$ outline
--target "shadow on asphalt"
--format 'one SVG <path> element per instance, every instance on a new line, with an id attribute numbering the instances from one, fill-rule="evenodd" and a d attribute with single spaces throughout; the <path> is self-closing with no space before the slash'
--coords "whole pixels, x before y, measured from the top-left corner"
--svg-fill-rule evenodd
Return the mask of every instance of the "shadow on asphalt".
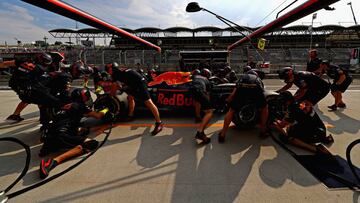
<path id="1" fill-rule="evenodd" d="M 195 142 L 194 137 L 194 129 L 188 130 L 188 133 L 173 131 L 169 134 L 164 134 L 160 136 L 144 136 L 150 133 L 150 128 L 147 128 L 143 133 L 109 141 L 105 145 L 111 145 L 129 141 L 135 139 L 139 138 L 141 142 L 135 159 L 138 165 L 146 169 L 132 175 L 123 177 L 103 183 L 49 199 L 43 202 L 54 202 L 73 201 L 87 196 L 112 190 L 117 190 L 123 187 L 136 184 L 163 176 L 175 174 L 175 181 L 172 193 L 171 202 L 234 202 L 248 179 L 253 168 L 259 168 L 260 176 L 264 183 L 273 188 L 278 188 L 284 185 L 287 180 L 291 180 L 297 184 L 305 187 L 318 184 L 321 184 L 314 178 L 289 155 L 279 147 L 275 146 L 276 156 L 265 160 L 258 166 L 253 165 L 259 157 L 260 153 L 262 147 L 274 146 L 273 141 L 269 138 L 263 140 L 257 137 L 258 131 L 254 129 L 250 130 L 239 130 L 233 127 L 229 131 L 225 145 L 217 142 L 217 132 L 212 132 L 212 143 L 208 145 L 200 145 Z M 165 162 L 177 155 L 179 160 L 175 162 Z M 174 170 L 169 169 L 163 172 L 164 167 L 177 166 Z M 234 160 L 232 157 L 241 153 L 240 159 Z M 154 175 L 145 175 L 158 170 L 162 170 Z M 203 150 L 203 156 L 199 158 L 199 150 Z M 291 176 L 294 172 L 298 175 L 295 177 Z M 209 191 L 216 191 L 218 192 L 209 194 Z M 136 180 L 130 180 L 137 176 Z"/>
<path id="2" fill-rule="evenodd" d="M 56 202 L 73 201 L 85 197 L 139 183 L 163 176 L 175 174 L 174 185 L 170 202 L 234 202 L 243 188 L 254 168 L 259 170 L 260 179 L 267 185 L 273 188 L 279 188 L 287 184 L 287 180 L 304 187 L 321 184 L 294 159 L 281 148 L 274 143 L 271 138 L 263 139 L 258 138 L 258 129 L 239 130 L 234 127 L 230 128 L 225 143 L 220 145 L 217 141 L 217 131 L 211 133 L 212 142 L 208 145 L 197 144 L 194 139 L 195 129 L 191 128 L 185 128 L 181 131 L 177 130 L 169 131 L 159 136 L 150 136 L 151 127 L 147 127 L 142 133 L 109 140 L 104 146 L 105 147 L 140 139 L 140 146 L 134 159 L 140 167 L 144 167 L 138 173 L 115 179 L 109 182 L 99 184 L 49 199 L 43 202 Z M 37 155 L 41 147 L 38 130 L 22 133 L 25 130 L 36 126 L 38 122 L 25 125 L 2 136 L 13 136 L 22 140 L 31 146 L 32 158 L 29 173 L 23 178 L 23 185 L 27 186 L 39 181 L 38 172 L 38 167 L 40 159 Z M 18 166 L 20 168 L 0 167 L 0 176 L 16 173 L 20 173 L 25 159 L 23 150 L 10 155 L 0 156 L 1 162 L 11 166 Z M 271 157 L 260 157 L 261 147 L 274 147 L 275 155 Z M 92 129 L 90 137 L 94 138 L 101 134 L 109 125 L 100 125 Z M 17 146 L 12 147 L 0 147 L 0 153 L 19 150 Z M 350 128 L 346 125 L 342 131 L 358 131 L 359 126 Z M 340 112 L 336 112 L 348 122 L 350 118 Z M 356 203 L 360 195 L 354 192 L 353 199 Z M 178 156 L 178 160 L 174 162 L 165 162 L 168 160 Z M 162 169 L 170 166 L 175 169 L 164 171 Z M 255 164 L 258 158 L 265 159 L 259 163 Z M 154 175 L 150 173 L 158 170 L 162 171 Z M 130 130 L 138 130 L 135 126 Z M 209 194 L 209 190 L 217 192 Z M 140 117 L 151 118 L 147 115 Z M 360 121 L 354 120 L 352 124 Z M 213 119 L 214 123 L 218 119 Z"/>
<path id="3" fill-rule="evenodd" d="M 334 114 L 337 115 L 338 119 L 336 120 L 331 119 L 331 118 L 318 109 L 316 110 L 319 114 L 319 115 L 323 121 L 328 123 L 334 126 L 334 128 L 332 128 L 326 129 L 330 132 L 334 134 L 340 134 L 345 133 L 356 134 L 359 132 L 360 128 L 360 120 L 358 120 L 347 115 L 343 113 L 345 109 L 338 109 L 337 111 L 333 111 Z"/>

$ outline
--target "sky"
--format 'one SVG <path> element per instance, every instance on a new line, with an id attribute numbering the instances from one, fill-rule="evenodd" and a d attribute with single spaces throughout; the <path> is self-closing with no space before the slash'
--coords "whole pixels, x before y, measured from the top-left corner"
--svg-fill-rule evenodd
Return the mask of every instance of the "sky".
<path id="1" fill-rule="evenodd" d="M 134 29 L 145 27 L 152 27 L 165 28 L 179 26 L 194 28 L 204 26 L 209 26 L 228 27 L 213 16 L 205 12 L 189 13 L 185 11 L 186 5 L 195 0 L 159 0 L 155 1 L 145 0 L 63 0 L 66 2 L 116 26 Z M 0 45 L 7 44 L 16 44 L 18 39 L 24 43 L 30 43 L 36 40 L 41 40 L 46 36 L 49 42 L 60 41 L 65 42 L 65 40 L 54 39 L 47 31 L 59 28 L 64 28 L 75 29 L 76 23 L 75 21 L 50 12 L 18 0 L 0 0 Z M 198 0 L 199 5 L 239 24 L 252 27 L 261 26 L 274 20 L 277 12 L 294 0 Z M 351 13 L 350 6 L 346 4 L 351 1 L 357 20 L 360 21 L 360 0 L 341 0 L 331 6 L 337 9 L 333 11 L 328 11 L 322 10 L 317 12 L 317 18 L 314 22 L 314 27 L 330 24 L 339 24 L 346 27 L 355 24 Z M 307 25 L 311 24 L 311 14 L 291 24 L 292 25 Z M 289 10 L 297 6 L 307 0 L 298 0 Z M 78 28 L 86 28 L 90 26 L 79 23 Z"/>

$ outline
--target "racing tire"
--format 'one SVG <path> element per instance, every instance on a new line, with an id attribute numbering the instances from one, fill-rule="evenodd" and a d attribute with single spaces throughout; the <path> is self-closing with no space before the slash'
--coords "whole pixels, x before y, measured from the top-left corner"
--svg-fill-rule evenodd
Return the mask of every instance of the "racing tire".
<path id="1" fill-rule="evenodd" d="M 257 124 L 259 116 L 259 114 L 258 110 L 255 105 L 251 104 L 246 104 L 241 107 L 239 111 L 235 112 L 232 122 L 239 128 L 246 129 L 252 128 Z"/>
<path id="2" fill-rule="evenodd" d="M 121 104 L 120 100 L 116 97 L 115 97 L 108 95 L 101 95 L 95 100 L 94 105 L 94 110 L 96 111 L 100 111 L 106 108 L 108 108 L 111 113 L 117 116 L 119 115 L 121 111 L 125 111 L 123 110 L 125 109 L 121 108 Z"/>

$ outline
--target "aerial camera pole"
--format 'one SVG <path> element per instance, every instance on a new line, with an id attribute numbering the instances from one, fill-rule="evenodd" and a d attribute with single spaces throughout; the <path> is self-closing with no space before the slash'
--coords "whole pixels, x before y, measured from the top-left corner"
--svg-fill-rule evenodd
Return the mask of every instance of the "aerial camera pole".
<path id="1" fill-rule="evenodd" d="M 261 59 L 264 63 L 264 58 L 262 56 L 258 51 L 256 47 L 251 43 L 251 39 L 241 31 L 237 28 L 238 27 L 240 27 L 245 30 L 249 32 L 250 33 L 252 33 L 252 30 L 248 29 L 233 22 L 227 19 L 212 12 L 204 8 L 203 9 L 203 10 L 208 12 L 212 14 L 221 21 L 238 32 L 239 33 L 244 37 L 248 38 L 251 46 L 255 51 L 257 54 Z M 230 23 L 231 23 L 236 26 L 238 26 L 236 27 L 232 26 Z"/>

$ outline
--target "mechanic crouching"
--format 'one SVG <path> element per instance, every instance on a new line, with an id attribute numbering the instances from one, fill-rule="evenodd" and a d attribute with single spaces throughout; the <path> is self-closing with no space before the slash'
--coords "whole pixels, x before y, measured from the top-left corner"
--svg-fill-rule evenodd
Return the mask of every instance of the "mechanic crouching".
<path id="1" fill-rule="evenodd" d="M 342 99 L 342 93 L 344 93 L 352 82 L 353 80 L 352 78 L 346 70 L 344 70 L 340 67 L 333 65 L 329 65 L 331 64 L 327 61 L 323 61 L 320 65 L 321 69 L 332 79 L 333 79 L 333 83 L 330 85 L 331 93 L 335 99 L 335 103 L 332 105 L 327 107 L 332 111 L 336 111 L 338 107 L 341 108 L 345 108 L 346 106 Z"/>
<path id="2" fill-rule="evenodd" d="M 129 106 L 128 119 L 126 120 L 130 121 L 134 119 L 135 102 L 134 98 L 144 102 L 145 106 L 150 110 L 155 118 L 155 126 L 151 134 L 154 135 L 158 134 L 163 128 L 163 123 L 161 122 L 160 115 L 158 109 L 153 102 L 150 97 L 149 92 L 147 88 L 147 82 L 145 78 L 136 71 L 134 70 L 123 67 L 120 68 L 117 63 L 113 63 L 112 69 L 113 73 L 112 75 L 114 82 L 121 82 L 122 84 L 121 89 L 128 94 L 128 102 Z M 119 87 L 114 86 L 115 89 Z"/>
<path id="3" fill-rule="evenodd" d="M 242 76 L 241 76 L 237 83 L 236 82 L 236 87 L 231 94 L 228 99 L 227 98 L 230 107 L 228 111 L 225 116 L 224 121 L 223 127 L 221 131 L 218 136 L 218 143 L 224 143 L 226 134 L 227 131 L 235 113 L 240 111 L 242 106 L 244 106 L 249 100 L 254 102 L 260 113 L 260 121 L 259 125 L 260 131 L 260 137 L 265 137 L 269 135 L 269 132 L 267 127 L 268 113 L 268 109 L 264 93 L 264 87 L 262 82 L 255 71 L 249 71 Z"/>
<path id="4" fill-rule="evenodd" d="M 208 138 L 204 132 L 205 129 L 211 119 L 213 115 L 213 108 L 210 99 L 209 93 L 211 88 L 211 84 L 208 79 L 211 75 L 209 69 L 203 69 L 201 72 L 197 69 L 192 72 L 191 80 L 192 79 L 190 91 L 192 97 L 194 102 L 195 112 L 195 122 L 201 122 L 198 128 L 196 133 L 195 138 L 201 140 L 203 144 L 207 144 L 210 142 L 210 138 Z M 204 118 L 201 118 L 201 109 L 205 112 Z"/>
<path id="5" fill-rule="evenodd" d="M 315 105 L 329 93 L 330 87 L 329 83 L 319 77 L 312 72 L 304 71 L 296 71 L 289 67 L 285 67 L 278 71 L 279 78 L 285 80 L 283 81 L 287 84 L 276 92 L 282 92 L 286 91 L 291 88 L 294 83 L 298 88 L 294 96 L 294 100 L 298 102 L 309 101 L 313 105 Z"/>
<path id="6" fill-rule="evenodd" d="M 65 161 L 73 157 L 79 156 L 94 150 L 98 147 L 98 141 L 90 139 L 84 134 L 80 133 L 79 129 L 80 125 L 80 121 L 82 117 L 91 117 L 99 119 L 106 117 L 112 117 L 111 113 L 107 109 L 97 112 L 91 110 L 92 105 L 92 101 L 89 89 L 74 89 L 71 94 L 71 100 L 72 102 L 56 110 L 53 121 L 50 125 L 46 132 L 46 136 L 42 147 L 39 154 L 42 157 L 54 152 L 57 152 L 64 149 L 71 149 L 54 158 L 46 159 L 48 160 L 42 159 L 40 165 L 40 178 L 46 178 L 49 174 L 50 170 Z"/>

